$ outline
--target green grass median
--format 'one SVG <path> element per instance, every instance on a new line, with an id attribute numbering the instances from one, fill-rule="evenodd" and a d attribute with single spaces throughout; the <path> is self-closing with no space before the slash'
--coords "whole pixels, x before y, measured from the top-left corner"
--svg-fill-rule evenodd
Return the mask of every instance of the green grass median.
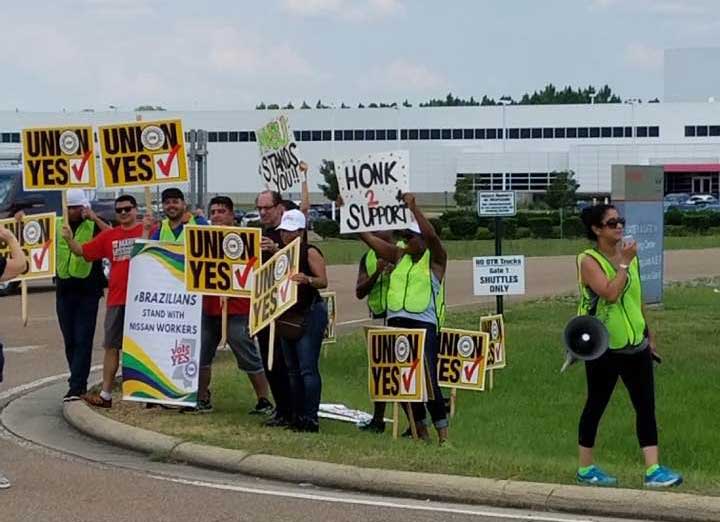
<path id="1" fill-rule="evenodd" d="M 147 410 L 134 403 L 118 403 L 109 413 L 114 419 L 199 443 L 278 455 L 371 467 L 558 483 L 573 483 L 576 466 L 577 423 L 585 397 L 584 367 L 578 363 L 561 376 L 558 372 L 562 362 L 561 333 L 566 322 L 575 312 L 575 299 L 558 298 L 511 306 L 506 314 L 508 368 L 495 372 L 495 390 L 483 392 L 458 391 L 457 413 L 450 426 L 451 450 L 405 439 L 392 440 L 390 424 L 384 435 L 360 433 L 352 424 L 321 419 L 321 434 L 297 434 L 286 430 L 262 428 L 260 418 L 247 414 L 255 403 L 247 378 L 237 370 L 229 353 L 221 351 L 214 366 L 212 389 L 215 412 L 203 415 L 189 415 L 155 408 Z M 651 310 L 651 325 L 655 328 L 664 362 L 656 368 L 656 391 L 661 461 L 683 473 L 686 481 L 680 491 L 720 496 L 720 329 L 720 280 L 667 288 L 663 309 Z M 642 487 L 643 460 L 635 434 L 634 413 L 623 385 L 619 382 L 599 430 L 596 460 L 605 470 L 618 476 L 622 487 Z M 367 360 L 362 331 L 343 336 L 322 355 L 323 402 L 341 403 L 371 412 L 367 389 Z M 476 310 L 449 315 L 448 326 L 477 329 L 479 315 Z"/>
<path id="2" fill-rule="evenodd" d="M 503 253 L 508 255 L 521 254 L 530 257 L 556 256 L 563 255 L 575 255 L 583 249 L 589 246 L 588 241 L 580 238 L 566 239 L 529 239 L 503 240 Z M 323 252 L 329 265 L 346 264 L 357 264 L 367 248 L 360 240 L 329 239 L 327 240 L 314 242 Z M 443 241 L 450 258 L 455 260 L 470 259 L 475 256 L 494 255 L 494 240 Z M 720 236 L 688 236 L 686 237 L 665 237 L 665 250 L 720 248 Z"/>

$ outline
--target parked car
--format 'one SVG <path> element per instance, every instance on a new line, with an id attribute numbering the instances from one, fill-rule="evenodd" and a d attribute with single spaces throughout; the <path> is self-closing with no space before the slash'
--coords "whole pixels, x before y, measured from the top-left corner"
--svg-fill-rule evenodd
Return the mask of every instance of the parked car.
<path id="1" fill-rule="evenodd" d="M 234 212 L 235 223 L 242 223 L 242 221 L 247 212 L 245 210 L 239 209 L 235 209 Z"/>
<path id="2" fill-rule="evenodd" d="M 254 222 L 258 222 L 260 219 L 259 213 L 256 211 L 252 211 L 245 214 L 240 221 L 240 225 L 244 227 L 249 226 L 250 223 Z"/>
<path id="3" fill-rule="evenodd" d="M 696 205 L 702 203 L 717 203 L 718 199 L 714 196 L 710 194 L 696 194 L 691 196 L 690 196 L 687 202 Z"/>
<path id="4" fill-rule="evenodd" d="M 671 193 L 664 196 L 663 200 L 664 210 L 666 211 L 672 208 L 676 208 L 687 203 L 690 195 L 686 193 Z"/>

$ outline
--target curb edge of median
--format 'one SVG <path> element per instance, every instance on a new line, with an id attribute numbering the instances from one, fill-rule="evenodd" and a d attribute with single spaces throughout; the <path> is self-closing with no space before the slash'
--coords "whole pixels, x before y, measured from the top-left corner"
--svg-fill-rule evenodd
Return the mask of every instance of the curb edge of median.
<path id="1" fill-rule="evenodd" d="M 63 404 L 63 415 L 67 422 L 80 431 L 94 438 L 143 453 L 158 454 L 192 465 L 287 482 L 308 482 L 318 486 L 411 498 L 468 504 L 603 516 L 652 518 L 677 521 L 720 522 L 720 498 L 689 494 L 612 488 L 606 489 L 578 486 L 538 483 L 368 468 L 263 454 L 252 454 L 242 450 L 233 450 L 187 442 L 181 439 L 121 423 L 96 412 L 81 400 Z"/>

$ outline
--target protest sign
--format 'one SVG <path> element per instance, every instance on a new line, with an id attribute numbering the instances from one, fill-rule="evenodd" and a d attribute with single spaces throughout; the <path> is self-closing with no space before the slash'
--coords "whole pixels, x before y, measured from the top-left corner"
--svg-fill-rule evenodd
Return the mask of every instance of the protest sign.
<path id="1" fill-rule="evenodd" d="M 40 128 L 22 129 L 23 157 L 23 186 L 25 190 L 54 190 L 68 188 L 93 188 L 97 186 L 93 132 L 91 126 L 72 126 L 68 127 Z"/>
<path id="2" fill-rule="evenodd" d="M 100 144 L 105 187 L 149 186 L 170 183 L 175 184 L 188 182 L 186 154 L 181 120 L 165 120 L 163 121 L 141 121 L 124 124 L 116 124 L 98 127 L 98 135 Z"/>
<path id="3" fill-rule="evenodd" d="M 424 402 L 427 398 L 427 390 L 425 384 L 424 345 L 426 331 L 422 329 L 381 328 L 367 330 L 368 368 L 368 378 L 370 397 L 372 401 L 397 402 Z"/>
<path id="4" fill-rule="evenodd" d="M 0 225 L 12 231 L 18 240 L 28 261 L 28 269 L 12 281 L 21 281 L 54 277 L 56 260 L 56 216 L 52 213 L 26 215 L 20 222 L 13 218 L 0 220 Z M 6 257 L 10 254 L 9 246 L 4 242 L 0 240 L 0 256 Z"/>
<path id="5" fill-rule="evenodd" d="M 297 302 L 297 285 L 290 280 L 291 275 L 298 272 L 300 248 L 300 238 L 296 238 L 290 244 L 279 251 L 269 260 L 260 267 L 254 271 L 254 279 L 252 288 L 249 327 L 250 333 L 253 337 L 260 330 L 276 319 Z"/>
<path id="6" fill-rule="evenodd" d="M 186 262 L 185 281 L 187 291 L 210 295 L 218 295 L 236 297 L 250 297 L 254 272 L 261 265 L 260 254 L 261 232 L 260 228 L 243 228 L 235 227 L 186 225 L 184 229 L 185 237 L 185 258 Z"/>
<path id="7" fill-rule="evenodd" d="M 353 233 L 369 231 L 404 229 L 415 219 L 399 196 L 409 190 L 409 155 L 407 151 L 395 151 L 367 155 L 357 158 L 335 160 L 334 164 L 339 189 L 343 202 L 340 212 L 341 233 Z"/>
<path id="8" fill-rule="evenodd" d="M 336 335 L 335 328 L 337 319 L 336 298 L 336 292 L 325 291 L 320 293 L 320 295 L 326 305 L 328 320 L 327 326 L 324 333 L 323 344 L 330 344 L 336 342 Z"/>
<path id="9" fill-rule="evenodd" d="M 289 127 L 287 116 L 281 116 L 256 131 L 256 135 L 260 153 L 260 164 L 259 171 L 264 184 L 269 189 L 283 193 L 297 187 L 305 179 L 305 175 L 299 170 L 300 161 L 293 133 Z"/>
<path id="10" fill-rule="evenodd" d="M 489 334 L 485 332 L 443 328 L 440 334 L 440 341 L 438 359 L 438 382 L 441 387 L 460 388 L 480 391 L 484 391 L 488 348 L 489 344 Z"/>
<path id="11" fill-rule="evenodd" d="M 480 318 L 480 330 L 489 334 L 489 342 L 487 356 L 487 369 L 492 370 L 506 367 L 505 346 L 505 338 L 504 321 L 502 315 L 489 315 Z"/>
<path id="12" fill-rule="evenodd" d="M 135 241 L 130 262 L 122 351 L 123 399 L 133 401 L 192 406 L 196 405 L 201 342 L 201 328 L 202 296 L 186 292 L 184 285 L 184 258 L 182 245 L 149 241 Z"/>

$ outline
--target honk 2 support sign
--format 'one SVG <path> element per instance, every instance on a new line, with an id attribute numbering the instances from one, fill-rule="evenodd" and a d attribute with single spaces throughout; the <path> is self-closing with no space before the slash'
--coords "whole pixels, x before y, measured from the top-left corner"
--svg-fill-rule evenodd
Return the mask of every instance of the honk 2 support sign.
<path id="1" fill-rule="evenodd" d="M 97 184 L 93 132 L 91 126 L 77 126 L 75 127 L 38 128 L 23 129 L 22 134 L 23 156 L 23 185 L 25 190 L 53 190 L 71 188 L 95 188 Z"/>
<path id="2" fill-rule="evenodd" d="M 425 329 L 409 329 L 383 328 L 367 330 L 368 368 L 368 378 L 370 398 L 374 401 L 397 402 L 421 402 L 427 400 L 427 393 L 425 384 L 424 351 Z"/>
<path id="3" fill-rule="evenodd" d="M 505 341 L 506 342 L 503 315 L 489 315 L 480 318 L 480 330 L 489 334 L 489 340 L 487 362 L 487 369 L 498 369 L 506 367 Z"/>
<path id="4" fill-rule="evenodd" d="M 0 220 L 0 225 L 12 231 L 18 240 L 28 261 L 28 269 L 14 280 L 18 281 L 35 279 L 50 278 L 55 276 L 56 236 L 56 216 L 52 213 L 45 213 L 25 216 L 20 222 L 14 219 Z M 10 253 L 8 245 L 0 240 L 0 256 L 7 257 Z"/>
<path id="5" fill-rule="evenodd" d="M 391 230 L 407 228 L 414 219 L 399 195 L 409 190 L 409 155 L 406 150 L 365 155 L 359 158 L 335 160 L 334 164 L 339 190 L 343 200 L 343 205 L 340 210 L 341 233 L 354 233 L 368 231 Z"/>
<path id="6" fill-rule="evenodd" d="M 485 332 L 443 328 L 440 335 L 440 343 L 438 357 L 438 382 L 441 387 L 459 388 L 480 391 L 484 391 L 488 348 L 489 344 L 489 334 Z"/>
<path id="7" fill-rule="evenodd" d="M 98 128 L 98 136 L 100 144 L 105 187 L 145 186 L 169 183 L 175 184 L 188 182 L 187 164 L 182 124 L 180 120 L 166 120 L 162 121 L 143 121 L 124 124 L 103 126 Z"/>
<path id="8" fill-rule="evenodd" d="M 191 292 L 201 293 L 207 295 L 218 295 L 234 297 L 250 297 L 254 278 L 254 273 L 261 263 L 261 230 L 257 228 L 185 225 L 184 229 L 185 237 L 185 258 L 186 262 L 185 279 L 186 289 Z"/>
<path id="9" fill-rule="evenodd" d="M 286 116 L 281 116 L 256 131 L 256 135 L 260 153 L 260 162 L 259 171 L 264 185 L 268 188 L 282 193 L 298 187 L 304 179 L 304 175 L 299 169 L 300 163 L 297 146 Z"/>
<path id="10" fill-rule="evenodd" d="M 291 275 L 297 273 L 299 268 L 300 238 L 296 239 L 279 251 L 268 261 L 255 271 L 251 297 L 249 324 L 250 335 L 254 335 L 281 315 L 288 309 L 297 302 L 297 285 L 290 280 Z"/>

